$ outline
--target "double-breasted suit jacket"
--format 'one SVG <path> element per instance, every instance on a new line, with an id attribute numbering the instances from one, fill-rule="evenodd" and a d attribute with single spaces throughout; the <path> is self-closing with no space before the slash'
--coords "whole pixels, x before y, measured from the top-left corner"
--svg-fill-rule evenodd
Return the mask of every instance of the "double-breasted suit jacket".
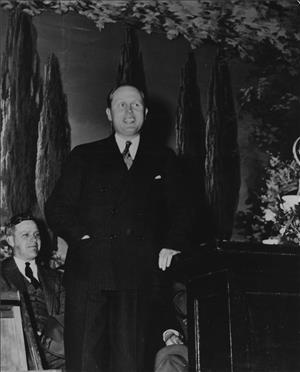
<path id="1" fill-rule="evenodd" d="M 113 135 L 105 139 L 76 147 L 70 154 L 61 177 L 46 204 L 46 214 L 48 223 L 55 233 L 62 237 L 68 242 L 69 246 L 66 262 L 66 280 L 76 277 L 84 279 L 95 280 L 102 289 L 120 290 L 125 289 L 136 289 L 152 284 L 158 267 L 158 253 L 162 247 L 182 250 L 185 242 L 185 227 L 187 223 L 186 207 L 184 203 L 184 195 L 181 176 L 176 164 L 176 157 L 172 151 L 164 147 L 157 147 L 145 142 L 141 135 L 139 147 L 132 166 L 128 171 Z M 85 235 L 89 235 L 91 239 L 80 240 Z"/>

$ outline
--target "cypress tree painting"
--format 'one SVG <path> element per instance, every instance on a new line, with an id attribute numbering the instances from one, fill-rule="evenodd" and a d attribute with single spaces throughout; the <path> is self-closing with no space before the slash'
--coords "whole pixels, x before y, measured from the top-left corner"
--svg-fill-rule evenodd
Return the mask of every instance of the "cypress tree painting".
<path id="1" fill-rule="evenodd" d="M 1 87 L 2 126 L 1 135 L 1 161 L 0 165 L 1 183 L 1 220 L 18 213 L 32 210 L 36 207 L 35 179 L 36 146 L 41 97 L 40 90 L 41 84 L 39 72 L 39 58 L 36 48 L 36 31 L 29 16 L 18 11 L 10 12 L 9 22 L 4 53 L 2 60 Z"/>
<path id="2" fill-rule="evenodd" d="M 211 238 L 213 225 L 208 213 L 205 192 L 205 122 L 202 114 L 201 105 L 200 89 L 197 83 L 197 69 L 194 52 L 190 52 L 187 60 L 181 72 L 181 79 L 176 116 L 176 123 L 175 127 L 176 133 L 176 151 L 182 165 L 189 186 L 188 194 L 191 199 L 191 203 L 194 207 L 195 218 L 193 220 L 195 225 L 191 227 L 191 235 L 197 239 L 203 240 Z"/>
<path id="3" fill-rule="evenodd" d="M 204 184 L 204 169 L 205 147 L 205 124 L 201 109 L 201 104 L 200 91 L 197 82 L 197 68 L 194 53 L 190 52 L 188 56 L 188 59 L 181 73 L 181 84 L 179 94 L 176 119 L 176 144 L 177 154 L 186 160 L 203 184 Z"/>
<path id="4" fill-rule="evenodd" d="M 122 84 L 131 84 L 137 87 L 146 93 L 146 87 L 144 70 L 142 53 L 140 52 L 138 38 L 135 29 L 132 27 L 127 27 L 125 37 L 125 42 L 122 47 L 119 67 L 118 68 L 117 81 L 117 85 Z"/>
<path id="5" fill-rule="evenodd" d="M 39 125 L 37 149 L 36 178 L 36 191 L 38 203 L 42 214 L 44 210 L 44 204 L 51 192 L 60 174 L 62 165 L 70 150 L 70 127 L 68 119 L 67 100 L 63 90 L 59 64 L 57 57 L 53 53 L 49 58 L 45 69 L 44 84 L 43 103 Z"/>
<path id="6" fill-rule="evenodd" d="M 237 123 L 232 92 L 229 69 L 223 54 L 219 52 L 216 57 L 212 72 L 211 80 L 209 90 L 208 113 L 206 132 L 206 159 L 205 163 L 206 171 L 206 190 L 209 203 L 214 219 L 216 226 L 218 240 L 225 240 L 230 239 L 232 233 L 234 216 L 237 206 L 239 194 L 240 180 L 240 169 L 239 152 L 237 140 Z"/>

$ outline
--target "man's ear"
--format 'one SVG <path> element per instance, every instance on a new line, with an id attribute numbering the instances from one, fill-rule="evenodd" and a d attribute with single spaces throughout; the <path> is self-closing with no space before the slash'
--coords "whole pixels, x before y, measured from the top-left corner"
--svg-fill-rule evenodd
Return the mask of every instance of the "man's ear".
<path id="1" fill-rule="evenodd" d="M 109 121 L 112 122 L 112 117 L 110 108 L 106 108 L 106 114 Z"/>
<path id="2" fill-rule="evenodd" d="M 6 239 L 9 245 L 13 248 L 14 246 L 14 240 L 13 236 L 10 235 L 6 237 Z"/>
<path id="3" fill-rule="evenodd" d="M 148 108 L 145 108 L 145 119 L 148 113 Z"/>

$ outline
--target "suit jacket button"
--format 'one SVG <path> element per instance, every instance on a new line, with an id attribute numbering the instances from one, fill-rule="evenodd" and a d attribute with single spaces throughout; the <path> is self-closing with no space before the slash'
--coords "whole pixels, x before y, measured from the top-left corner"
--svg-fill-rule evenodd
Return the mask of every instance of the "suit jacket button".
<path id="1" fill-rule="evenodd" d="M 116 207 L 115 209 L 114 207 L 111 212 L 112 215 L 116 215 L 117 211 Z"/>

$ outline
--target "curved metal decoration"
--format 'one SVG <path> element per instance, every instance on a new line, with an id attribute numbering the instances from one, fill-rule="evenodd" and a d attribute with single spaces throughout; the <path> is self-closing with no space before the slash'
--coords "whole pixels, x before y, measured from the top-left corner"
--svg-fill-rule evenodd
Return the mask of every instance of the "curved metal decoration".
<path id="1" fill-rule="evenodd" d="M 295 141 L 293 145 L 293 152 L 294 158 L 298 165 L 300 166 L 300 137 L 298 137 Z"/>

